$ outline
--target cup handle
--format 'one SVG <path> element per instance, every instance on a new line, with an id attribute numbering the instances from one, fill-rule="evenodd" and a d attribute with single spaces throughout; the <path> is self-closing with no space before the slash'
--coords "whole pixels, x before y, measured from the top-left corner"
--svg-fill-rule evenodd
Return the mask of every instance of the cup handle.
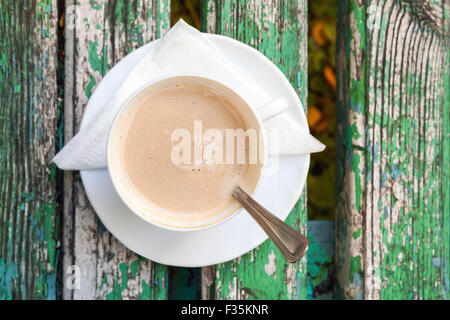
<path id="1" fill-rule="evenodd" d="M 280 97 L 265 104 L 257 109 L 257 112 L 263 121 L 269 120 L 270 119 L 284 112 L 289 108 L 289 104 L 286 98 Z"/>

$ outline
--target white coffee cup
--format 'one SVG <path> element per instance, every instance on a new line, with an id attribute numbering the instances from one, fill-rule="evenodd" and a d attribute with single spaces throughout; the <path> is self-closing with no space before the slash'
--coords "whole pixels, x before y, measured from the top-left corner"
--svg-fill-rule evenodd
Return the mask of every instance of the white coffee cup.
<path id="1" fill-rule="evenodd" d="M 240 207 L 237 202 L 195 214 L 181 213 L 168 210 L 157 205 L 137 190 L 128 174 L 124 162 L 124 149 L 125 141 L 121 138 L 128 129 L 131 121 L 126 115 L 132 113 L 139 107 L 142 100 L 148 97 L 157 90 L 181 82 L 185 86 L 196 83 L 211 89 L 218 91 L 229 99 L 236 110 L 249 127 L 257 129 L 261 132 L 259 145 L 262 150 L 262 155 L 259 166 L 254 166 L 250 169 L 248 178 L 242 187 L 251 195 L 256 191 L 261 181 L 263 167 L 266 162 L 267 154 L 266 139 L 263 128 L 263 121 L 286 110 L 288 106 L 286 102 L 278 99 L 258 108 L 251 106 L 239 95 L 231 89 L 213 79 L 191 74 L 177 74 L 156 79 L 148 83 L 135 92 L 120 108 L 114 120 L 109 134 L 107 150 L 107 156 L 108 170 L 115 189 L 122 200 L 132 212 L 145 221 L 161 228 L 176 231 L 196 231 L 214 227 L 230 219 L 240 211 Z"/>

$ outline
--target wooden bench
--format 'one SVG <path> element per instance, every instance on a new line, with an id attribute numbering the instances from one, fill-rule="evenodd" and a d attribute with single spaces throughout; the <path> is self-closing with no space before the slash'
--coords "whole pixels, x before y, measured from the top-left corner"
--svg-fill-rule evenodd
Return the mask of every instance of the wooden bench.
<path id="1" fill-rule="evenodd" d="M 296 264 L 288 264 L 269 240 L 253 251 L 233 261 L 200 270 L 167 267 L 137 256 L 112 237 L 96 216 L 87 199 L 78 173 L 61 172 L 49 163 L 55 153 L 77 132 L 88 99 L 106 72 L 129 52 L 162 35 L 170 28 L 170 0 L 66 0 L 54 1 L 1 0 L 0 8 L 0 299 L 165 299 L 193 288 L 187 296 L 208 299 L 304 299 L 318 296 L 327 297 L 336 279 L 336 298 L 365 298 L 438 299 L 449 298 L 450 260 L 450 158 L 449 1 L 363 0 L 341 1 L 338 20 L 337 199 L 335 242 L 330 223 L 311 222 L 309 230 L 312 245 L 308 256 Z M 307 103 L 307 0 L 204 0 L 202 4 L 202 31 L 227 35 L 257 48 L 276 64 L 291 82 L 306 107 Z M 287 220 L 304 232 L 307 228 L 306 196 L 304 192 Z M 81 266 L 81 290 L 71 290 L 72 265 Z M 199 277 L 200 285 L 187 283 L 186 276 Z M 336 245 L 334 268 L 332 261 L 334 241 Z"/>

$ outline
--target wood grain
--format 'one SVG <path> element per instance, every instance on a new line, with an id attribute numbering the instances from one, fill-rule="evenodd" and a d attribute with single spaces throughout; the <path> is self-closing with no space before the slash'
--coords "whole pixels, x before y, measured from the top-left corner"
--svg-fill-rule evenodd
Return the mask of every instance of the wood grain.
<path id="1" fill-rule="evenodd" d="M 340 2 L 337 60 L 338 71 L 337 168 L 337 198 L 336 258 L 339 296 L 354 299 L 444 299 L 449 297 L 450 230 L 449 179 L 449 94 L 448 2 L 443 1 L 358 1 Z"/>
<path id="2" fill-rule="evenodd" d="M 57 71 L 58 67 L 57 51 L 58 35 L 57 30 L 58 10 L 56 1 L 20 1 L 0 0 L 0 7 L 0 149 L 0 299 L 54 299 L 59 296 L 57 289 L 57 276 L 59 271 L 60 254 L 59 256 L 61 214 L 56 187 L 58 179 L 55 168 L 50 162 L 58 147 L 60 132 L 58 125 L 61 110 L 58 101 Z"/>
<path id="3" fill-rule="evenodd" d="M 93 91 L 108 70 L 129 52 L 162 35 L 169 27 L 170 6 L 168 0 L 127 1 L 123 0 L 79 0 L 66 2 L 66 56 L 65 65 L 66 77 L 65 82 L 64 135 L 67 142 L 78 130 L 84 109 Z M 73 265 L 80 266 L 82 276 L 80 290 L 71 290 L 65 286 L 64 299 L 166 299 L 168 290 L 167 277 L 167 267 L 149 261 L 133 253 L 116 240 L 102 225 L 96 216 L 85 195 L 79 174 L 66 172 L 64 182 L 64 270 Z"/>
<path id="4" fill-rule="evenodd" d="M 258 49 L 270 59 L 283 71 L 297 91 L 305 107 L 307 96 L 307 2 L 302 0 L 290 1 L 250 0 L 246 1 L 215 1 L 211 0 L 202 2 L 202 31 L 227 35 L 250 45 Z M 306 299 L 306 270 L 305 257 L 296 264 L 289 264 L 270 241 L 266 241 L 263 245 L 236 260 L 213 267 L 204 268 L 202 272 L 202 292 L 203 298 L 214 299 Z M 306 197 L 304 193 L 286 221 L 305 232 L 306 228 Z"/>

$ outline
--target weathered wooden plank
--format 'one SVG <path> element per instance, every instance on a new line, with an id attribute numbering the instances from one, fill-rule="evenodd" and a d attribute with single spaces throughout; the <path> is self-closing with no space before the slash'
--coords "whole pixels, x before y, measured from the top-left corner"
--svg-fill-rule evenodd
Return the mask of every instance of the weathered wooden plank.
<path id="1" fill-rule="evenodd" d="M 59 253 L 61 215 L 56 186 L 58 178 L 54 167 L 50 162 L 58 147 L 60 107 L 58 100 L 57 70 L 58 66 L 57 50 L 58 46 L 58 10 L 56 1 L 31 1 L 1 0 L 0 6 L 0 143 L 0 299 L 56 299 L 59 295 L 56 289 L 60 258 Z"/>
<path id="2" fill-rule="evenodd" d="M 334 298 L 335 277 L 334 266 L 334 221 L 314 221 L 309 220 L 307 226 L 308 232 L 307 232 L 310 243 L 309 249 L 307 253 L 307 300 L 328 300 Z M 180 300 L 189 299 L 196 299 L 200 298 L 201 270 L 205 272 L 214 271 L 213 268 L 170 268 L 169 277 L 169 299 L 176 299 Z M 212 292 L 204 292 L 203 297 L 210 299 L 214 298 L 214 287 L 210 284 L 204 283 L 204 287 Z M 204 274 L 202 280 L 210 279 L 214 280 L 215 275 Z"/>
<path id="3" fill-rule="evenodd" d="M 276 64 L 286 75 L 298 92 L 305 107 L 307 99 L 307 5 L 305 0 L 288 1 L 251 0 L 245 1 L 215 1 L 211 0 L 203 2 L 202 9 L 203 25 L 202 30 L 212 33 L 217 33 L 233 37 L 258 49 Z M 271 241 L 266 241 L 263 245 L 236 260 L 213 267 L 206 268 L 202 271 L 203 279 L 202 292 L 203 298 L 226 299 L 306 299 L 306 278 L 305 257 L 297 264 L 288 264 Z M 306 231 L 306 197 L 304 194 L 286 221 Z"/>
<path id="4" fill-rule="evenodd" d="M 106 72 L 125 55 L 140 46 L 159 36 L 169 28 L 169 12 L 170 6 L 168 0 L 135 0 L 131 1 L 119 0 L 67 0 L 66 5 L 66 55 L 65 68 L 66 72 L 65 87 L 65 140 L 68 141 L 78 129 L 87 101 L 97 85 Z M 120 243 L 103 227 L 90 206 L 85 194 L 78 174 L 66 172 L 64 187 L 65 194 L 64 201 L 65 220 L 64 227 L 64 262 L 65 270 L 74 264 L 81 268 L 81 290 L 71 290 L 66 287 L 64 294 L 64 299 L 167 299 L 167 268 L 137 256 Z"/>
<path id="5" fill-rule="evenodd" d="M 337 234 L 336 243 L 338 294 L 343 297 L 357 299 L 448 299 L 449 289 L 450 242 L 449 169 L 449 90 L 448 1 L 389 1 L 341 1 L 338 22 L 338 41 L 337 62 L 338 70 L 337 169 Z"/>

